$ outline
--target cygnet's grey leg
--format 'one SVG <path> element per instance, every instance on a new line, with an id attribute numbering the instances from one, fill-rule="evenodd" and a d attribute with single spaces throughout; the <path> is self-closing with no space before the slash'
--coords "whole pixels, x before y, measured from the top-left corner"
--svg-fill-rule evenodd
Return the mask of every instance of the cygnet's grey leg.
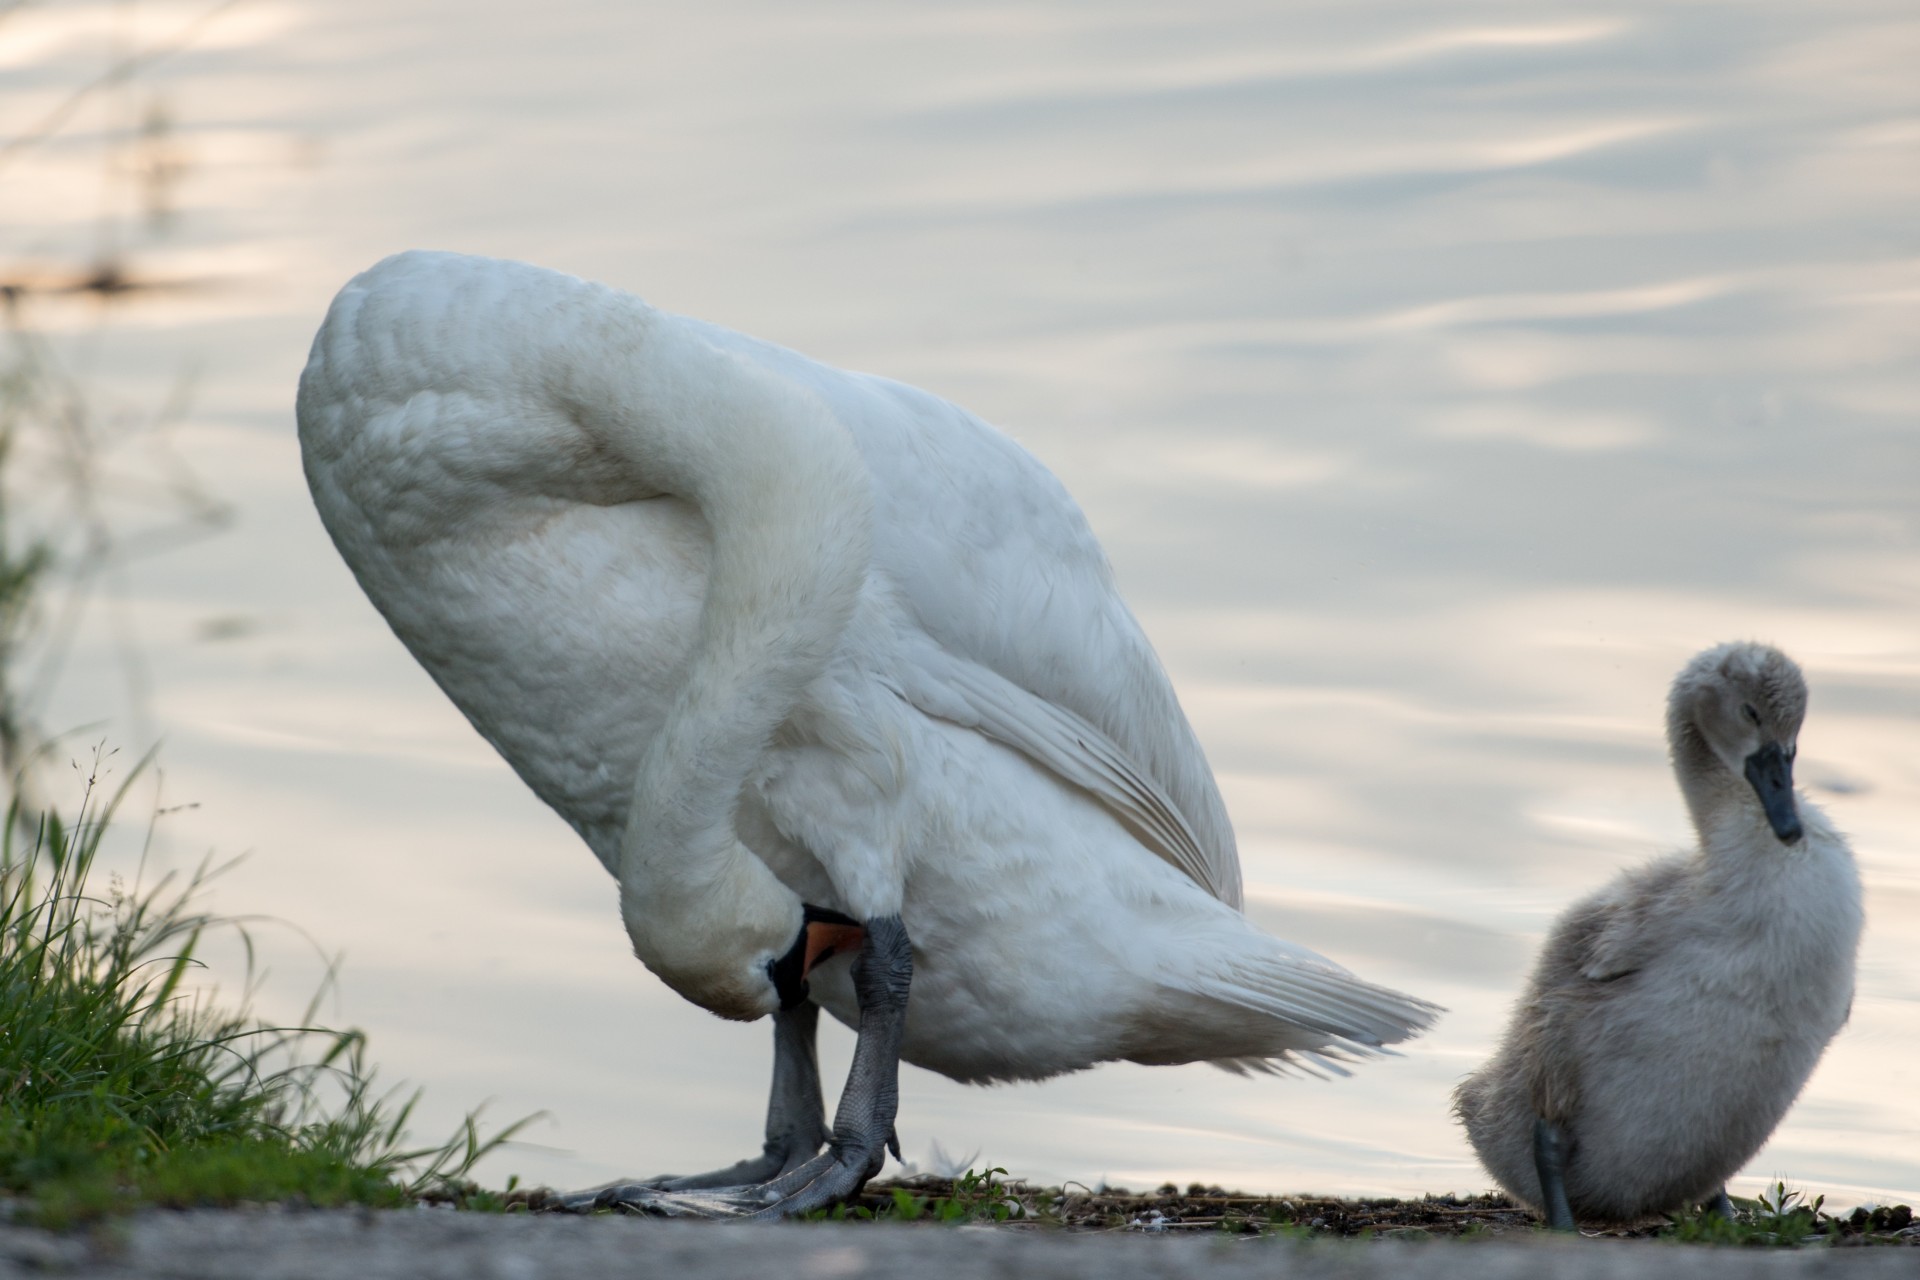
<path id="1" fill-rule="evenodd" d="M 620 1182 L 562 1197 L 562 1208 L 582 1212 L 621 1205 L 653 1190 L 682 1191 L 762 1183 L 801 1165 L 818 1154 L 828 1140 L 815 1045 L 819 1011 L 813 1003 L 804 1000 L 790 1009 L 783 1009 L 773 1016 L 775 1048 L 773 1073 L 762 1153 L 726 1168 L 689 1176 L 661 1176 L 638 1181 Z"/>
<path id="2" fill-rule="evenodd" d="M 1548 1227 L 1555 1230 L 1574 1231 L 1576 1227 L 1565 1189 L 1565 1169 L 1566 1143 L 1561 1127 L 1543 1118 L 1536 1118 L 1533 1134 L 1534 1157 L 1542 1196 L 1542 1206 Z"/>
<path id="3" fill-rule="evenodd" d="M 1735 1210 L 1724 1184 L 1715 1197 L 1706 1207 L 1706 1212 L 1720 1217 L 1729 1222 L 1733 1222 L 1735 1217 Z"/>
<path id="4" fill-rule="evenodd" d="M 897 916 L 866 921 L 863 943 L 852 965 L 852 977 L 860 1011 L 858 1041 L 826 1151 L 757 1184 L 682 1190 L 637 1187 L 616 1202 L 626 1208 L 670 1216 L 781 1218 L 831 1206 L 855 1194 L 880 1168 L 889 1149 L 899 1156 L 894 1124 L 898 1101 L 898 1067 L 912 973 L 911 947 L 904 925 Z"/>

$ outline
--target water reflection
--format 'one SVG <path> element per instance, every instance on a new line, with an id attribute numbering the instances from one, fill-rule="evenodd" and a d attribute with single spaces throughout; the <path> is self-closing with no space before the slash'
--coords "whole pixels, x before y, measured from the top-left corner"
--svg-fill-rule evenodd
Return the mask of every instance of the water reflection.
<path id="1" fill-rule="evenodd" d="M 973 1091 L 909 1071 L 902 1116 L 910 1156 L 939 1143 L 1035 1175 L 1378 1193 L 1482 1186 L 1444 1111 L 1447 1090 L 1488 1048 L 1537 937 L 1570 896 L 1687 835 L 1660 739 L 1665 682 L 1703 644 L 1746 635 L 1778 642 L 1805 666 L 1814 690 L 1801 771 L 1859 848 L 1870 919 L 1853 1022 L 1741 1189 L 1779 1172 L 1842 1198 L 1920 1194 L 1906 1061 L 1920 1032 L 1919 562 L 1911 494 L 1918 477 L 1920 23 L 1905 6 L 1483 4 L 1456 16 L 1383 4 L 732 5 L 697 9 L 555 0 L 533 24 L 519 5 L 351 1 L 243 5 L 212 42 L 159 69 L 192 159 L 174 240 L 149 266 L 246 284 L 142 305 L 98 356 L 136 399 L 193 356 L 209 370 L 178 444 L 239 509 L 242 532 L 142 566 L 129 591 L 151 659 L 173 795 L 202 803 L 170 831 L 176 851 L 255 849 L 223 900 L 290 917 L 348 953 L 341 1013 L 366 1025 L 388 1070 L 429 1084 L 429 1124 L 486 1095 L 506 1114 L 549 1108 L 553 1149 L 515 1152 L 495 1167 L 562 1184 L 726 1162 L 757 1139 L 766 1032 L 718 1023 L 666 994 L 629 957 L 604 875 L 468 730 L 362 602 L 306 505 L 291 437 L 291 386 L 326 298 L 349 273 L 415 244 L 524 257 L 636 289 L 656 302 L 938 390 L 1007 426 L 1061 474 L 1099 530 L 1222 776 L 1260 922 L 1454 1010 L 1434 1034 L 1345 1082 L 1271 1082 L 1123 1066 L 1042 1086 Z M 84 239 L 97 176 L 74 139 L 9 175 L 0 236 L 45 258 Z M 33 120 L 99 37 L 84 3 L 0 23 L 3 118 Z M 88 636 L 54 720 L 70 724 L 115 712 L 108 639 Z M 312 969 L 289 955 L 272 990 L 297 1005 Z M 88 314 L 46 305 L 42 322 L 84 332 Z M 190 11 L 142 4 L 158 32 Z"/>

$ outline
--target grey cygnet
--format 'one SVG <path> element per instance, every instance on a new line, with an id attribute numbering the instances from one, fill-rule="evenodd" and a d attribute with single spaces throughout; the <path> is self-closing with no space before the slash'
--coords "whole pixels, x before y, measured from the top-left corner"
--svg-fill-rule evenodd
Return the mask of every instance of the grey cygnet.
<path id="1" fill-rule="evenodd" d="M 1798 666 L 1775 648 L 1731 642 L 1699 654 L 1677 676 L 1669 697 L 1668 732 L 1673 766 L 1698 835 L 1697 847 L 1624 873 L 1557 920 L 1496 1056 L 1456 1089 L 1455 1110 L 1484 1166 L 1510 1195 L 1540 1210 L 1551 1225 L 1627 1223 L 1702 1202 L 1730 1215 L 1724 1184 L 1768 1139 L 1850 1012 L 1862 915 L 1859 875 L 1846 840 L 1792 785 L 1792 768 L 1808 693 Z"/>

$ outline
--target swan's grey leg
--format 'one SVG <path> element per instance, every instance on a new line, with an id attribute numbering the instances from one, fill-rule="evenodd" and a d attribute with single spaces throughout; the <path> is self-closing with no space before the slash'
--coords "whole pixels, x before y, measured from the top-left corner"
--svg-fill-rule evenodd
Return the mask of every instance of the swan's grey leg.
<path id="1" fill-rule="evenodd" d="M 581 1212 L 622 1204 L 649 1190 L 683 1191 L 721 1187 L 734 1187 L 768 1181 L 814 1158 L 828 1140 L 815 1046 L 819 1007 L 804 1000 L 792 1008 L 779 1011 L 773 1016 L 775 1047 L 773 1074 L 762 1153 L 723 1169 L 684 1177 L 664 1176 L 631 1182 L 622 1182 L 562 1197 L 562 1207 Z"/>
<path id="2" fill-rule="evenodd" d="M 1735 1217 L 1735 1210 L 1724 1184 L 1715 1197 L 1706 1207 L 1707 1212 L 1720 1217 L 1729 1222 L 1733 1222 Z"/>
<path id="3" fill-rule="evenodd" d="M 1558 1125 L 1543 1118 L 1536 1118 L 1533 1134 L 1534 1157 L 1542 1196 L 1542 1207 L 1548 1227 L 1555 1230 L 1572 1231 L 1576 1226 L 1567 1197 L 1564 1178 L 1566 1145 L 1563 1132 Z"/>
<path id="4" fill-rule="evenodd" d="M 861 1015 L 853 1061 L 826 1151 L 759 1184 L 682 1191 L 640 1187 L 616 1202 L 625 1208 L 672 1216 L 781 1218 L 828 1207 L 851 1197 L 880 1169 L 889 1148 L 899 1155 L 894 1123 L 898 1100 L 898 1067 L 912 973 L 911 947 L 904 925 L 897 916 L 866 921 L 864 942 L 851 971 Z"/>
<path id="5" fill-rule="evenodd" d="M 815 1043 L 819 1012 L 817 1005 L 804 1001 L 792 1009 L 774 1014 L 775 1061 L 762 1154 L 725 1169 L 687 1177 L 655 1179 L 650 1184 L 664 1190 L 688 1190 L 746 1185 L 766 1181 L 803 1164 L 817 1155 L 830 1138 L 825 1119 Z"/>
<path id="6" fill-rule="evenodd" d="M 860 1025 L 854 1057 L 836 1114 L 828 1150 L 765 1186 L 768 1202 L 754 1216 L 768 1218 L 798 1215 L 835 1204 L 855 1194 L 882 1167 L 888 1150 L 900 1155 L 894 1125 L 898 1103 L 898 1069 L 912 975 L 911 945 L 902 921 L 896 916 L 865 922 L 865 944 L 854 961 L 852 975 L 860 1011 Z"/>

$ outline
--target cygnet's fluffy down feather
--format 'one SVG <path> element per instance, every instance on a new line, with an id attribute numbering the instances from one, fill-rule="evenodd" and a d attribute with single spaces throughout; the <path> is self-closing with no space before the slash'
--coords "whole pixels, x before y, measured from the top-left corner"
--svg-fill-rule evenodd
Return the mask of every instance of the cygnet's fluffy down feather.
<path id="1" fill-rule="evenodd" d="M 1769 1138 L 1849 1014 L 1862 912 L 1859 878 L 1847 843 L 1817 807 L 1796 795 L 1797 826 L 1782 814 L 1791 842 L 1778 833 L 1755 787 L 1736 766 L 1773 743 L 1790 768 L 1805 705 L 1805 685 L 1793 662 L 1769 646 L 1730 643 L 1702 653 L 1677 677 L 1670 700 L 1669 731 L 1674 766 L 1698 833 L 1698 847 L 1627 872 L 1570 908 L 1554 925 L 1496 1057 L 1458 1086 L 1455 1109 L 1486 1168 L 1509 1194 L 1539 1208 L 1543 1199 L 1533 1151 L 1536 1117 L 1558 1124 L 1570 1148 L 1564 1169 L 1569 1206 L 1578 1221 L 1624 1224 L 1711 1199 Z"/>

